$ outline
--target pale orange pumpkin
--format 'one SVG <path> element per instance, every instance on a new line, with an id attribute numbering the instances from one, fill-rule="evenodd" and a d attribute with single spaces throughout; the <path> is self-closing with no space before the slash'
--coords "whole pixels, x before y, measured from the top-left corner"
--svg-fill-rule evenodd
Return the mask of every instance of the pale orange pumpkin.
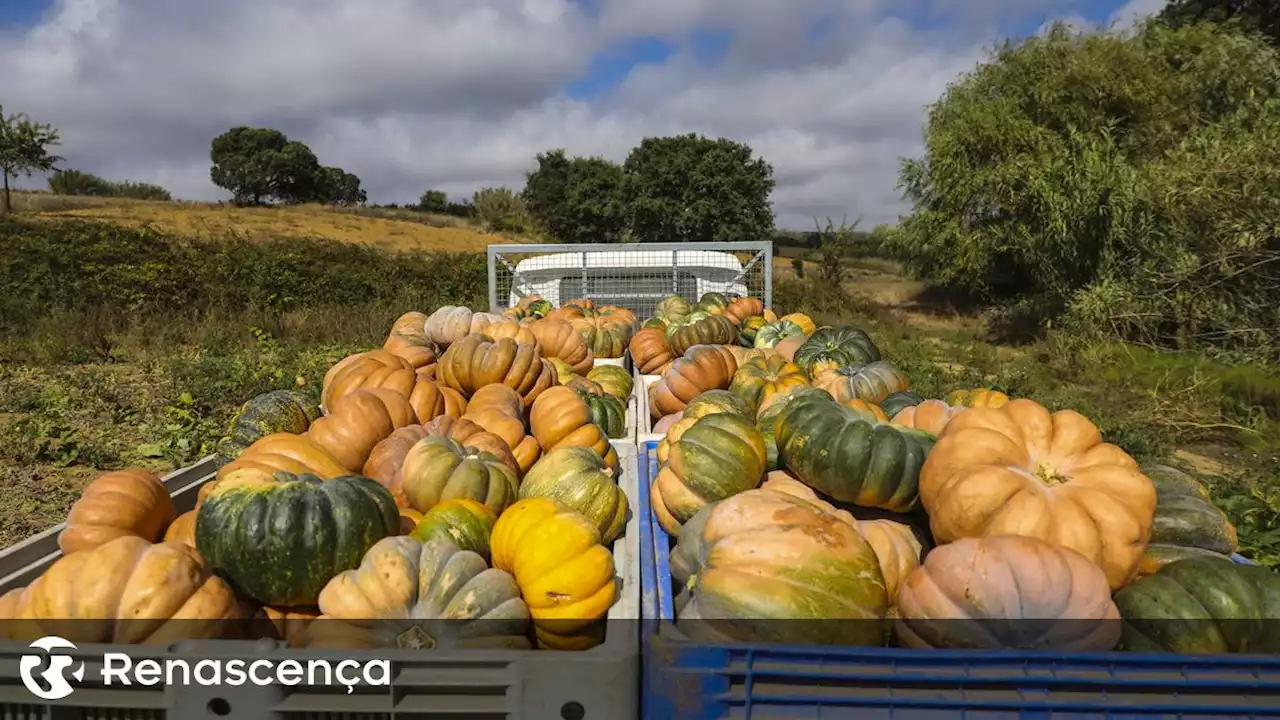
<path id="1" fill-rule="evenodd" d="M 591 409 L 583 398 L 571 388 L 560 386 L 549 389 L 534 404 L 530 413 L 530 429 L 539 446 L 546 452 L 563 447 L 584 447 L 590 449 L 603 459 L 610 468 L 618 470 L 618 459 L 617 454 L 604 431 L 594 423 Z"/>
<path id="2" fill-rule="evenodd" d="M 761 315 L 764 311 L 764 305 L 762 301 L 758 299 L 749 297 L 736 298 L 725 307 L 723 314 L 731 319 L 735 324 L 739 324 L 747 317 L 755 315 Z"/>
<path id="3" fill-rule="evenodd" d="M 905 408 L 897 413 L 891 420 L 891 424 L 901 427 L 919 429 L 936 436 L 940 434 L 955 416 L 966 409 L 964 406 L 952 406 L 943 401 L 934 399 L 926 399 L 917 405 Z"/>
<path id="4" fill-rule="evenodd" d="M 438 358 L 440 352 L 438 346 L 432 342 L 425 332 L 426 315 L 420 312 L 412 311 L 401 315 L 394 323 L 384 343 L 383 349 L 405 360 L 416 370 L 435 362 Z"/>
<path id="5" fill-rule="evenodd" d="M 520 344 L 540 346 L 537 339 L 529 328 L 515 320 L 507 319 L 502 322 L 489 325 L 484 330 L 482 334 L 489 339 L 493 341 L 509 338 Z"/>
<path id="6" fill-rule="evenodd" d="M 234 471 L 245 468 L 253 468 L 272 473 L 284 471 L 294 474 L 313 474 L 326 480 L 349 474 L 352 470 L 344 466 L 327 451 L 309 437 L 290 433 L 275 433 L 259 439 L 242 452 L 234 461 L 218 469 L 217 479 L 221 480 Z M 207 483 L 199 490 L 202 497 L 213 487 L 214 483 Z"/>
<path id="7" fill-rule="evenodd" d="M 1104 442 L 1095 424 L 1073 410 L 1051 412 L 1032 400 L 1016 399 L 998 408 L 973 407 L 950 420 L 920 471 L 919 492 L 936 540 L 942 544 L 962 538 L 1012 534 L 1038 538 L 1079 552 L 1103 569 L 1113 590 L 1125 586 L 1135 575 L 1149 539 L 1156 503 L 1156 492 L 1150 479 L 1141 472 L 1137 463 L 1119 447 Z"/>
<path id="8" fill-rule="evenodd" d="M 651 414 L 654 419 L 683 410 L 688 403 L 703 392 L 715 389 L 728 389 L 737 370 L 737 363 L 732 354 L 725 347 L 716 345 L 700 345 L 692 347 L 684 356 L 674 362 L 670 370 L 656 383 L 651 386 L 649 393 Z"/>
<path id="9" fill-rule="evenodd" d="M 352 472 L 358 472 L 365 464 L 374 446 L 398 428 L 418 423 L 418 419 L 407 397 L 388 389 L 356 390 L 336 400 L 329 415 L 315 420 L 304 435 Z"/>
<path id="10" fill-rule="evenodd" d="M 633 335 L 629 343 L 629 350 L 633 362 L 642 374 L 653 374 L 661 367 L 672 360 L 672 354 L 663 330 L 656 328 L 642 328 Z"/>
<path id="11" fill-rule="evenodd" d="M 193 548 L 195 547 L 195 530 L 198 511 L 192 510 L 180 515 L 170 524 L 163 537 L 163 542 L 177 542 L 185 544 Z"/>
<path id="12" fill-rule="evenodd" d="M 416 370 L 408 361 L 386 350 L 376 350 L 348 356 L 331 367 L 322 382 L 321 406 L 328 410 L 336 399 L 356 390 L 384 387 L 395 390 L 406 396 L 411 393 L 417 376 Z"/>
<path id="13" fill-rule="evenodd" d="M 136 536 L 151 542 L 159 541 L 165 530 L 177 515 L 168 491 L 158 477 L 152 473 L 141 469 L 127 469 L 100 475 L 86 486 L 68 514 L 65 528 L 58 536 L 59 549 L 65 554 L 94 548 L 118 537 L 128 535 Z"/>
<path id="14" fill-rule="evenodd" d="M 772 349 L 783 357 L 789 362 L 793 362 L 796 350 L 809 339 L 809 335 L 795 335 L 784 338 Z"/>
<path id="15" fill-rule="evenodd" d="M 575 372 L 583 376 L 594 366 L 594 357 L 585 340 L 577 329 L 567 321 L 548 317 L 530 324 L 529 329 L 538 340 L 543 356 L 559 358 L 574 368 Z"/>
<path id="16" fill-rule="evenodd" d="M 468 404 L 468 412 L 477 412 L 483 410 L 494 410 L 513 418 L 519 419 L 524 417 L 524 404 L 520 394 L 508 386 L 498 383 L 494 383 L 480 388 L 471 397 Z"/>
<path id="17" fill-rule="evenodd" d="M 469 335 L 450 346 L 438 364 L 437 377 L 440 382 L 468 397 L 484 386 L 495 383 L 507 385 L 518 392 L 526 404 L 531 403 L 541 392 L 555 383 L 555 369 L 543 359 L 542 354 L 536 346 L 519 344 L 509 338 L 491 342 L 481 335 Z"/>

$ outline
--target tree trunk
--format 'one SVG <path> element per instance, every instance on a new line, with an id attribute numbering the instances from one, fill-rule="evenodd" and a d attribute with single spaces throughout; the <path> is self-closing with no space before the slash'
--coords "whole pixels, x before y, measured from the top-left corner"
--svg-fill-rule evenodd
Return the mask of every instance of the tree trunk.
<path id="1" fill-rule="evenodd" d="M 3 176 L 3 201 L 0 205 L 0 215 L 8 215 L 11 211 L 11 202 L 9 182 L 9 176 L 7 170 L 0 172 Z"/>

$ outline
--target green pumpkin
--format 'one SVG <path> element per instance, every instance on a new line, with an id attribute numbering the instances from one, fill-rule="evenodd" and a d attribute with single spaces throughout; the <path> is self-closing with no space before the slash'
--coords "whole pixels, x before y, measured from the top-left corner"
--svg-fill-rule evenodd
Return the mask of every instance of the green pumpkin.
<path id="1" fill-rule="evenodd" d="M 793 360 L 813 378 L 820 370 L 858 364 L 866 365 L 881 359 L 880 351 L 868 335 L 860 329 L 848 326 L 818 328 L 796 351 Z"/>
<path id="2" fill-rule="evenodd" d="M 628 371 L 618 365 L 599 365 L 594 367 L 587 373 L 586 378 L 599 384 L 606 393 L 625 403 L 629 401 L 633 390 L 633 377 Z"/>
<path id="3" fill-rule="evenodd" d="M 891 419 L 900 412 L 909 407 L 913 407 L 923 402 L 926 398 L 912 391 L 900 391 L 889 394 L 884 400 L 879 403 L 886 415 Z"/>
<path id="4" fill-rule="evenodd" d="M 400 517 L 394 498 L 380 483 L 366 477 L 344 476 L 325 481 L 312 474 L 295 475 L 284 472 L 241 471 L 218 482 L 201 505 L 196 519 L 195 544 L 210 570 L 229 582 L 240 593 L 267 606 L 314 606 L 322 589 L 335 575 L 358 566 L 365 553 L 379 540 L 400 533 Z"/>
<path id="5" fill-rule="evenodd" d="M 739 344 L 744 347 L 753 347 L 758 331 L 769 323 L 763 316 L 757 315 L 745 317 L 739 324 Z"/>
<path id="6" fill-rule="evenodd" d="M 428 543 L 433 540 L 448 540 L 460 549 L 475 552 L 489 562 L 490 556 L 490 537 L 497 518 L 493 511 L 482 504 L 468 499 L 451 499 L 439 503 L 426 512 L 410 534 L 413 539 L 423 543 Z"/>
<path id="7" fill-rule="evenodd" d="M 575 387 L 575 392 L 584 399 L 592 413 L 593 423 L 605 432 L 606 436 L 612 439 L 619 439 L 626 436 L 626 416 L 625 409 L 621 401 L 610 395 L 600 395 Z"/>
<path id="8" fill-rule="evenodd" d="M 779 463 L 807 485 L 839 501 L 896 512 L 909 512 L 917 506 L 919 472 L 935 439 L 926 433 L 871 421 L 853 409 L 829 400 L 807 397 L 789 403 L 777 420 L 776 439 L 779 451 Z"/>
<path id="9" fill-rule="evenodd" d="M 709 414 L 721 412 L 734 414 L 744 418 L 750 419 L 753 414 L 752 409 L 747 401 L 738 395 L 728 390 L 715 389 L 701 393 L 688 403 L 682 412 L 681 419 L 697 419 Z"/>
<path id="10" fill-rule="evenodd" d="M 534 301 L 528 305 L 525 311 L 526 317 L 543 318 L 553 310 L 554 306 L 548 300 L 542 299 Z"/>
<path id="11" fill-rule="evenodd" d="M 803 328 L 795 322 L 788 320 L 779 320 L 762 325 L 754 337 L 753 347 L 760 349 L 770 349 L 776 347 L 779 342 L 788 337 L 804 335 Z"/>
<path id="12" fill-rule="evenodd" d="M 312 423 L 321 416 L 320 406 L 304 393 L 291 390 L 276 390 L 261 394 L 247 401 L 231 419 L 227 436 L 220 441 L 217 448 L 218 456 L 229 463 L 260 438 L 277 433 L 303 434 Z"/>
<path id="13" fill-rule="evenodd" d="M 441 436 L 427 436 L 412 446 L 407 453 L 392 483 L 392 488 L 402 495 L 408 506 L 425 513 L 442 501 L 459 498 L 469 499 L 482 503 L 498 515 L 515 501 L 519 483 L 515 472 L 509 465 L 490 453 L 465 447 L 450 438 Z"/>
<path id="14" fill-rule="evenodd" d="M 774 471 L 780 469 L 778 456 L 777 431 L 777 421 L 786 407 L 791 403 L 804 398 L 819 398 L 830 401 L 832 397 L 824 390 L 811 387 L 798 387 L 780 396 L 775 397 L 761 407 L 756 417 L 757 428 L 761 431 L 765 444 L 767 456 L 766 471 Z"/>
<path id="15" fill-rule="evenodd" d="M 890 394 L 907 390 L 909 386 L 909 380 L 906 375 L 890 362 L 881 360 L 865 365 L 858 364 L 840 367 L 821 374 L 815 379 L 815 383 L 821 385 L 830 392 L 839 400 L 859 399 L 872 404 L 881 404 Z"/>
<path id="16" fill-rule="evenodd" d="M 721 314 L 729 304 L 730 300 L 725 294 L 717 292 L 707 292 L 699 299 L 696 310 L 701 310 L 709 314 Z"/>
<path id="17" fill-rule="evenodd" d="M 1225 556 L 1186 559 L 1168 564 L 1155 573 L 1138 579 L 1115 594 L 1114 600 L 1124 621 L 1121 643 L 1124 649 L 1140 652 L 1163 652 L 1205 654 L 1251 653 L 1280 654 L 1280 575 L 1259 566 L 1237 565 Z"/>
<path id="18" fill-rule="evenodd" d="M 614 473 L 592 449 L 580 447 L 565 447 L 550 451 L 539 459 L 524 477 L 519 492 L 519 499 L 546 497 L 557 500 L 573 509 L 595 524 L 601 535 L 602 543 L 607 546 L 621 534 L 625 526 L 629 507 L 626 495 L 618 485 Z"/>
<path id="19" fill-rule="evenodd" d="M 731 413 L 714 413 L 699 418 L 671 445 L 667 459 L 651 484 L 651 495 L 655 514 L 663 528 L 670 534 L 677 533 L 681 524 L 688 521 L 706 504 L 723 499 L 758 486 L 764 476 L 765 447 L 759 430 L 747 418 Z"/>
<path id="20" fill-rule="evenodd" d="M 693 310 L 690 304 L 686 299 L 678 295 L 672 295 L 666 297 L 657 303 L 654 312 L 654 316 L 662 319 L 670 324 L 674 319 L 686 316 Z"/>
<path id="21" fill-rule="evenodd" d="M 1197 479 L 1175 468 L 1153 464 L 1144 466 L 1142 470 L 1152 481 L 1157 493 L 1157 506 L 1148 546 L 1139 570 L 1140 575 L 1152 574 L 1164 565 L 1185 557 L 1202 554 L 1195 552 L 1179 552 L 1179 550 L 1201 550 L 1228 556 L 1239 548 L 1236 529 L 1223 512 L 1210 501 L 1208 488 Z"/>
<path id="22" fill-rule="evenodd" d="M 711 315 L 680 326 L 673 326 L 667 330 L 668 343 L 674 356 L 681 356 L 691 347 L 698 345 L 733 345 L 737 343 L 738 331 L 737 326 L 724 315 Z"/>
<path id="23" fill-rule="evenodd" d="M 653 328 L 664 330 L 667 328 L 667 323 L 664 319 L 657 317 L 650 317 L 643 322 L 641 326 L 642 329 Z"/>

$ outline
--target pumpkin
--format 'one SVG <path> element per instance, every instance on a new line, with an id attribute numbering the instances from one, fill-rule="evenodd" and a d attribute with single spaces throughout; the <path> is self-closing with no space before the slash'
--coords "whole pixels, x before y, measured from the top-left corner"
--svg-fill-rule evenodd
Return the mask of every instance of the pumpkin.
<path id="1" fill-rule="evenodd" d="M 488 452 L 504 462 L 515 471 L 520 469 L 506 441 L 468 419 L 455 419 L 445 415 L 425 425 L 412 425 L 400 428 L 375 446 L 364 466 L 362 474 L 389 488 L 393 486 L 393 480 L 410 448 L 423 438 L 429 436 L 440 436 L 449 438 L 472 450 Z"/>
<path id="2" fill-rule="evenodd" d="M 729 345 L 724 348 L 729 351 L 734 358 L 739 367 L 744 364 L 754 359 L 766 358 L 776 354 L 771 350 L 738 347 L 738 346 Z"/>
<path id="3" fill-rule="evenodd" d="M 377 389 L 355 391 L 336 400 L 330 414 L 314 422 L 304 435 L 345 467 L 354 472 L 363 467 L 374 447 L 398 428 L 417 423 L 417 417 L 407 398 L 391 390 Z"/>
<path id="4" fill-rule="evenodd" d="M 442 306 L 427 318 L 424 328 L 425 335 L 433 342 L 444 348 L 460 341 L 468 335 L 483 333 L 489 326 L 504 322 L 504 318 L 500 315 L 492 313 L 476 313 L 466 307 L 454 306 Z"/>
<path id="5" fill-rule="evenodd" d="M 305 645 L 307 628 L 321 615 L 319 609 L 314 607 L 292 608 L 280 608 L 265 606 L 260 608 L 253 618 L 254 629 L 268 630 L 260 636 L 284 641 L 291 647 L 301 647 Z"/>
<path id="6" fill-rule="evenodd" d="M 653 315 L 669 322 L 673 318 L 678 318 L 686 316 L 692 311 L 692 308 L 687 300 L 678 295 L 672 295 L 664 298 L 656 304 Z"/>
<path id="7" fill-rule="evenodd" d="M 935 538 L 943 544 L 960 538 L 1010 534 L 1030 536 L 1076 550 L 1103 568 L 1113 589 L 1121 588 L 1134 577 L 1149 538 L 1156 505 L 1156 490 L 1134 460 L 1120 448 L 1104 442 L 1095 424 L 1072 409 L 1052 413 L 1034 400 L 1017 399 L 998 408 L 972 407 L 950 420 L 920 473 L 919 492 Z"/>
<path id="8" fill-rule="evenodd" d="M 615 439 L 627 438 L 626 411 L 621 401 L 610 395 L 589 392 L 575 387 L 573 388 L 587 404 L 591 412 L 592 423 L 602 429 L 608 438 Z"/>
<path id="9" fill-rule="evenodd" d="M 356 390 L 386 388 L 408 397 L 419 376 L 411 364 L 399 357 L 383 349 L 349 356 L 332 366 L 324 377 L 321 395 L 321 407 L 329 411 L 336 400 Z"/>
<path id="10" fill-rule="evenodd" d="M 880 406 L 858 399 L 853 399 L 837 403 L 842 406 L 852 409 L 861 417 L 871 422 L 887 424 L 891 421 Z"/>
<path id="11" fill-rule="evenodd" d="M 826 390 L 839 402 L 857 399 L 876 404 L 883 402 L 891 393 L 908 390 L 910 379 L 889 361 L 877 361 L 866 365 L 857 364 L 822 370 L 813 379 L 813 385 Z"/>
<path id="12" fill-rule="evenodd" d="M 558 383 L 562 385 L 567 385 L 575 379 L 582 376 L 578 375 L 574 368 L 559 358 L 544 358 L 554 367 Z"/>
<path id="13" fill-rule="evenodd" d="M 520 499 L 544 497 L 553 498 L 579 513 L 595 524 L 603 544 L 610 544 L 623 532 L 628 512 L 628 499 L 617 483 L 615 470 L 607 466 L 596 453 L 587 448 L 577 447 L 565 447 L 549 451 L 523 479 L 519 492 Z"/>
<path id="14" fill-rule="evenodd" d="M 902 391 L 892 393 L 882 401 L 879 404 L 889 418 L 893 418 L 906 408 L 915 406 L 923 402 L 926 398 L 912 391 Z"/>
<path id="15" fill-rule="evenodd" d="M 946 396 L 945 402 L 951 406 L 985 407 L 998 408 L 1008 403 L 1010 399 L 1005 393 L 991 389 L 964 389 L 954 391 Z"/>
<path id="16" fill-rule="evenodd" d="M 481 334 L 492 342 L 507 338 L 514 340 L 517 344 L 538 345 L 537 339 L 528 327 L 513 320 L 508 320 L 487 326 Z"/>
<path id="17" fill-rule="evenodd" d="M 349 470 L 323 448 L 309 437 L 287 433 L 276 433 L 260 439 L 248 448 L 234 461 L 219 468 L 217 475 L 219 481 L 231 473 L 244 468 L 253 468 L 269 472 L 283 471 L 298 474 L 314 474 L 325 480 L 347 474 Z M 205 488 L 212 488 L 212 483 L 207 483 L 200 491 L 205 493 Z"/>
<path id="18" fill-rule="evenodd" d="M 792 402 L 807 397 L 817 397 L 832 400 L 828 392 L 807 386 L 799 386 L 789 391 L 772 395 L 762 403 L 756 414 L 756 426 L 761 432 L 766 448 L 766 471 L 779 470 L 777 435 L 777 421 L 785 407 Z"/>
<path id="19" fill-rule="evenodd" d="M 655 419 L 667 414 L 682 411 L 689 402 L 699 395 L 709 390 L 728 388 L 737 369 L 736 361 L 726 348 L 713 345 L 704 345 L 691 348 L 689 352 L 674 362 L 670 370 L 656 383 L 650 387 L 649 394 L 651 413 Z"/>
<path id="20" fill-rule="evenodd" d="M 665 416 L 656 422 L 652 428 L 652 432 L 656 434 L 667 434 L 672 427 L 682 419 L 684 413 L 677 413 Z"/>
<path id="21" fill-rule="evenodd" d="M 310 424 L 322 415 L 319 406 L 302 393 L 290 390 L 277 390 L 258 395 L 247 402 L 235 413 L 230 422 L 227 436 L 220 441 L 217 448 L 218 455 L 229 461 L 234 459 L 257 440 L 270 434 L 284 432 L 301 434 L 306 431 Z"/>
<path id="22" fill-rule="evenodd" d="M 790 361 L 794 361 L 796 351 L 808 341 L 809 335 L 792 335 L 784 338 L 777 343 L 772 349 L 781 356 Z"/>
<path id="23" fill-rule="evenodd" d="M 95 547 L 61 556 L 26 588 L 0 598 L 1 614 L 17 621 L 6 623 L 15 640 L 28 641 L 51 634 L 75 643 L 109 643 L 165 645 L 187 639 L 215 638 L 227 632 L 231 620 L 241 618 L 243 610 L 230 585 L 211 573 L 196 550 L 182 543 L 152 543 L 135 535 L 122 535 Z"/>
<path id="24" fill-rule="evenodd" d="M 419 423 L 425 423 L 441 416 L 460 417 L 467 407 L 467 400 L 454 389 L 440 385 L 431 378 L 418 374 L 407 396 L 409 402 Z"/>
<path id="25" fill-rule="evenodd" d="M 793 322 L 780 320 L 770 323 L 763 324 L 755 334 L 753 347 L 760 349 L 768 349 L 775 348 L 784 338 L 805 335 L 801 327 Z"/>
<path id="26" fill-rule="evenodd" d="M 1121 643 L 1124 649 L 1139 652 L 1166 652 L 1196 654 L 1258 653 L 1273 654 L 1280 652 L 1280 575 L 1259 566 L 1239 565 L 1220 555 L 1216 557 L 1187 558 L 1164 566 L 1156 573 L 1138 579 L 1115 594 L 1114 600 L 1124 621 Z"/>
<path id="27" fill-rule="evenodd" d="M 878 621 L 884 617 L 890 602 L 875 552 L 854 526 L 825 507 L 785 492 L 761 488 L 739 493 L 703 509 L 683 527 L 671 556 L 671 575 L 686 586 L 676 610 L 677 627 L 693 638 L 714 642 L 772 642 L 874 646 L 883 644 L 884 629 Z"/>
<path id="28" fill-rule="evenodd" d="M 689 402 L 681 413 L 682 417 L 695 419 L 718 412 L 723 412 L 735 414 L 750 419 L 754 416 L 754 409 L 744 400 L 739 396 L 728 390 L 717 390 L 703 392 Z"/>
<path id="29" fill-rule="evenodd" d="M 482 387 L 474 392 L 468 403 L 468 413 L 474 413 L 489 410 L 495 410 L 511 418 L 520 419 L 524 417 L 525 406 L 519 393 L 508 386 L 498 383 L 493 383 Z"/>
<path id="30" fill-rule="evenodd" d="M 166 529 L 175 518 L 176 511 L 166 486 L 152 473 L 139 469 L 128 469 L 100 475 L 87 485 L 69 512 L 64 530 L 58 535 L 58 545 L 63 554 L 92 549 L 118 537 L 130 535 L 152 542 L 160 541 Z"/>
<path id="31" fill-rule="evenodd" d="M 321 588 L 338 572 L 356 567 L 367 549 L 380 539 L 398 533 L 400 522 L 395 500 L 387 489 L 371 479 L 358 476 L 344 476 L 325 481 L 316 476 L 242 469 L 221 480 L 200 505 L 196 523 L 196 546 L 211 570 L 229 581 L 239 593 L 269 606 L 314 606 Z"/>
<path id="32" fill-rule="evenodd" d="M 504 384 L 518 392 L 526 405 L 532 403 L 542 391 L 554 384 L 556 371 L 550 364 L 544 362 L 541 354 L 536 346 L 519 344 L 508 338 L 489 343 L 482 335 L 471 335 L 450 346 L 438 364 L 438 379 L 445 385 L 468 397 L 484 386 L 495 383 Z"/>
<path id="33" fill-rule="evenodd" d="M 809 384 L 805 372 L 798 366 L 776 355 L 751 360 L 739 366 L 729 387 L 730 392 L 739 396 L 749 404 L 752 417 L 762 401 L 773 395 L 795 387 Z"/>
<path id="34" fill-rule="evenodd" d="M 427 335 L 425 331 L 427 316 L 420 312 L 412 311 L 403 314 L 394 322 L 383 345 L 383 349 L 407 361 L 413 368 L 418 369 L 436 361 L 439 355 L 439 348 Z"/>
<path id="35" fill-rule="evenodd" d="M 761 433 L 748 419 L 730 413 L 716 413 L 699 418 L 672 443 L 665 463 L 654 478 L 651 487 L 653 510 L 664 530 L 673 535 L 704 506 L 758 486 L 764 473 L 766 453 Z"/>
<path id="36" fill-rule="evenodd" d="M 581 393 L 600 395 L 605 394 L 603 389 L 599 383 L 581 376 L 575 375 L 571 380 L 563 385 Z"/>
<path id="37" fill-rule="evenodd" d="M 957 414 L 965 410 L 964 406 L 953 407 L 940 400 L 928 399 L 916 405 L 905 408 L 892 417 L 892 424 L 899 427 L 918 429 L 937 437 Z"/>
<path id="38" fill-rule="evenodd" d="M 643 322 L 641 326 L 642 329 L 648 329 L 650 328 L 662 330 L 664 331 L 664 338 L 665 336 L 665 330 L 667 326 L 667 322 L 661 318 L 657 317 L 650 317 Z"/>
<path id="39" fill-rule="evenodd" d="M 736 324 L 730 320 L 720 315 L 712 315 L 704 319 L 684 325 L 668 328 L 666 341 L 674 355 L 684 355 L 689 348 L 698 345 L 729 345 L 736 344 L 738 332 Z"/>
<path id="40" fill-rule="evenodd" d="M 515 500 L 519 484 L 515 469 L 490 453 L 465 447 L 450 438 L 441 436 L 428 436 L 420 440 L 409 449 L 399 470 L 392 482 L 391 493 L 400 504 L 425 513 L 444 500 L 455 499 L 469 499 L 482 503 L 498 515 Z"/>
<path id="41" fill-rule="evenodd" d="M 762 315 L 753 315 L 742 319 L 739 324 L 739 344 L 745 347 L 753 347 L 758 334 L 759 330 L 765 326 L 767 322 Z"/>
<path id="42" fill-rule="evenodd" d="M 570 323 L 582 336 L 586 345 L 595 358 L 621 358 L 628 346 L 632 333 L 632 325 L 608 316 L 576 318 Z"/>
<path id="43" fill-rule="evenodd" d="M 795 350 L 793 361 L 807 372 L 810 377 L 815 377 L 824 370 L 859 364 L 868 364 L 880 360 L 880 350 L 863 330 L 849 326 L 831 328 L 823 328 L 812 333 L 806 342 Z"/>
<path id="44" fill-rule="evenodd" d="M 424 542 L 408 537 L 386 538 L 369 549 L 358 567 L 335 576 L 320 594 L 321 622 L 310 624 L 302 646 L 329 649 L 391 647 L 415 650 L 450 649 L 528 649 L 529 611 L 512 576 L 507 572 L 489 567 L 481 555 L 441 538 Z"/>
<path id="45" fill-rule="evenodd" d="M 897 512 L 909 512 L 917 506 L 920 469 L 935 440 L 926 433 L 894 427 L 874 420 L 856 410 L 821 397 L 807 396 L 788 403 L 776 420 L 776 435 L 779 463 L 807 485 L 839 501 Z"/>
<path id="46" fill-rule="evenodd" d="M 543 356 L 560 358 L 572 367 L 577 374 L 583 375 L 594 366 L 594 357 L 585 340 L 577 329 L 568 322 L 548 317 L 528 326 L 539 342 Z"/>
<path id="47" fill-rule="evenodd" d="M 195 548 L 195 527 L 198 511 L 192 510 L 178 516 L 167 528 L 162 538 L 162 542 L 178 542 Z"/>
<path id="48" fill-rule="evenodd" d="M 436 504 L 422 516 L 409 535 L 414 539 L 424 544 L 439 539 L 447 540 L 461 549 L 477 553 L 488 563 L 490 557 L 490 537 L 498 516 L 488 507 L 468 498 L 453 498 Z"/>
<path id="49" fill-rule="evenodd" d="M 651 374 L 658 368 L 672 360 L 672 353 L 666 340 L 664 331 L 656 328 L 643 328 L 634 334 L 629 344 L 629 351 L 633 362 L 641 374 Z"/>
<path id="50" fill-rule="evenodd" d="M 423 426 L 428 436 L 442 436 L 453 440 L 470 450 L 489 453 L 513 469 L 523 473 L 523 462 L 528 461 L 530 465 L 536 458 L 536 453 L 532 460 L 522 456 L 526 451 L 527 445 L 532 443 L 532 439 L 526 436 L 521 438 L 517 446 L 520 450 L 519 455 L 504 438 L 485 429 L 481 424 L 466 417 L 454 419 L 445 415 Z"/>
<path id="51" fill-rule="evenodd" d="M 764 303 L 757 298 L 742 297 L 731 300 L 724 310 L 725 316 L 740 326 L 745 319 L 752 316 L 761 317 L 764 310 Z"/>
<path id="52" fill-rule="evenodd" d="M 597 309 L 598 316 L 614 319 L 627 325 L 632 328 L 638 320 L 634 312 L 627 308 L 614 305 L 607 305 Z"/>
<path id="53" fill-rule="evenodd" d="M 1114 649 L 1120 638 L 1120 614 L 1112 597 L 1107 577 L 1092 561 L 1075 551 L 1030 537 L 1008 535 L 960 539 L 932 550 L 921 567 L 908 576 L 898 596 L 895 634 L 905 647 L 977 650 L 1019 649 L 1064 652 L 1105 652 Z"/>
<path id="54" fill-rule="evenodd" d="M 550 302 L 535 294 L 534 295 L 522 296 L 514 307 L 507 310 L 513 311 L 517 318 L 529 317 L 534 318 L 538 318 L 545 317 L 547 313 L 551 312 L 554 308 Z"/>
<path id="55" fill-rule="evenodd" d="M 802 313 L 793 313 L 782 316 L 779 320 L 793 323 L 800 326 L 804 335 L 812 335 L 816 332 L 817 326 L 811 317 Z"/>
<path id="56" fill-rule="evenodd" d="M 1185 557 L 1202 554 L 1193 552 L 1179 552 L 1175 549 L 1203 550 L 1223 555 L 1229 555 L 1238 549 L 1237 531 L 1225 514 L 1210 501 L 1208 488 L 1197 479 L 1175 468 L 1163 465 L 1152 464 L 1142 467 L 1142 472 L 1151 480 L 1156 491 L 1157 503 L 1148 545 L 1139 569 L 1139 576 L 1151 574 L 1167 563 Z"/>
<path id="57" fill-rule="evenodd" d="M 423 513 L 411 508 L 398 507 L 400 520 L 399 535 L 410 535 L 423 518 Z"/>
<path id="58" fill-rule="evenodd" d="M 534 404 L 530 413 L 530 431 L 540 447 L 546 452 L 563 447 L 588 447 L 614 469 L 618 468 L 618 457 L 604 429 L 594 423 L 592 411 L 586 400 L 573 389 L 566 387 L 553 387 L 545 393 Z"/>
<path id="59" fill-rule="evenodd" d="M 599 365 L 587 373 L 586 378 L 599 384 L 604 392 L 616 398 L 623 403 L 627 403 L 631 397 L 634 382 L 631 374 L 621 367 L 614 365 Z"/>
<path id="60" fill-rule="evenodd" d="M 697 304 L 696 310 L 700 310 L 711 315 L 716 315 L 723 314 L 729 303 L 729 299 L 725 294 L 718 292 L 707 292 L 702 295 Z"/>
<path id="61" fill-rule="evenodd" d="M 531 613 L 539 646 L 554 649 L 587 649 L 602 640 L 596 623 L 605 616 L 618 595 L 613 556 L 603 544 L 596 524 L 553 498 L 540 497 L 520 500 L 499 517 L 491 541 L 494 567 L 512 573 Z"/>

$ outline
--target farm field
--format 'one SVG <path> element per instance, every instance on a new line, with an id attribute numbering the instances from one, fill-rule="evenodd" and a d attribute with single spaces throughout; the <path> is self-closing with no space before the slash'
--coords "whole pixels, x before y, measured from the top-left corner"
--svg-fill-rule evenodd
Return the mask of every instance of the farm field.
<path id="1" fill-rule="evenodd" d="M 462 228 L 422 228 L 473 237 L 474 246 L 443 247 L 428 234 L 398 247 L 358 239 L 357 247 L 340 242 L 342 222 L 360 223 L 368 219 L 322 209 L 168 211 L 117 201 L 85 207 L 30 210 L 1 227 L 0 274 L 26 262 L 26 284 L 16 283 L 0 312 L 39 316 L 25 331 L 0 327 L 0 490 L 0 545 L 11 544 L 62 520 L 81 488 L 103 470 L 136 465 L 162 473 L 190 463 L 210 452 L 237 406 L 257 393 L 280 388 L 318 389 L 325 370 L 345 355 L 378 346 L 394 318 L 408 310 L 429 312 L 446 303 L 482 308 L 486 296 L 483 245 L 510 240 Z M 1143 460 L 1173 463 L 1204 477 L 1240 531 L 1242 553 L 1270 565 L 1280 564 L 1280 377 L 1274 368 L 1221 365 L 1201 356 L 1163 353 L 1120 344 L 1084 345 L 1058 335 L 1024 346 L 1001 345 L 987 338 L 982 317 L 959 312 L 930 297 L 926 283 L 905 277 L 894 262 L 878 258 L 851 259 L 847 284 L 838 291 L 815 284 L 816 269 L 806 265 L 805 280 L 797 277 L 789 259 L 775 258 L 775 307 L 809 313 L 819 322 L 862 326 L 911 378 L 914 390 L 935 397 L 957 387 L 993 386 L 1056 408 L 1076 408 L 1098 423 L 1107 438 Z M 210 263 L 190 270 L 202 279 L 180 293 L 137 299 L 138 288 L 168 289 L 188 262 Z M 49 301 L 51 286 L 93 302 Z M 205 229 L 179 225 L 179 217 L 209 216 Z M 147 276 L 110 271 L 107 256 Z M 257 270 L 241 276 L 227 256 Z M 328 228 L 309 239 L 305 227 Z"/>

